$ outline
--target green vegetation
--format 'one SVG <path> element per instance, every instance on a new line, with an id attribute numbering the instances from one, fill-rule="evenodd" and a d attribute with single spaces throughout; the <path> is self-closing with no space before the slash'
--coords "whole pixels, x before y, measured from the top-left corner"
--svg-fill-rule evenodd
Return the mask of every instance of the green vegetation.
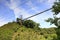
<path id="1" fill-rule="evenodd" d="M 52 32 L 50 33 L 46 30 L 48 29 L 42 29 L 38 31 L 39 30 L 35 30 L 30 28 L 25 28 L 23 27 L 17 31 L 19 31 L 19 33 L 15 38 L 15 40 L 52 40 L 58 36 L 54 33 Z M 23 31 L 22 32 L 22 30 L 23 30 Z M 44 30 L 45 30 L 45 31 L 44 32 Z M 50 29 L 50 31 L 51 31 L 51 30 Z M 54 31 L 54 30 L 53 29 L 53 31 Z M 49 34 L 48 35 L 48 33 L 49 33 Z"/>
<path id="2" fill-rule="evenodd" d="M 51 10 L 55 13 L 53 15 L 54 17 L 53 18 L 49 18 L 45 21 L 47 22 L 51 22 L 49 23 L 53 24 L 57 26 L 57 28 L 39 28 L 39 24 L 31 20 L 24 20 L 17 18 L 17 21 L 15 22 L 9 22 L 9 23 L 4 25 L 1 27 L 0 28 L 0 40 L 60 40 L 60 18 L 59 18 L 55 15 L 58 15 L 60 12 L 60 1 L 56 2 L 55 2 L 52 8 L 54 8 Z"/>
<path id="3" fill-rule="evenodd" d="M 52 8 L 53 8 L 52 10 L 54 12 L 53 16 L 54 16 L 53 18 L 49 18 L 46 20 L 46 22 L 50 22 L 51 24 L 53 24 L 57 26 L 57 29 L 55 30 L 57 35 L 57 39 L 56 40 L 60 40 L 60 17 L 57 17 L 57 15 L 59 15 L 60 12 L 60 0 L 57 0 L 58 2 L 55 2 Z M 54 39 L 55 40 L 55 39 Z"/>
<path id="4" fill-rule="evenodd" d="M 5 24 L 4 26 L 0 27 L 0 40 L 11 40 L 13 33 L 15 33 L 18 29 L 19 25 L 17 23 L 13 22 L 11 23 Z"/>
<path id="5" fill-rule="evenodd" d="M 39 24 L 31 20 L 25 20 L 23 23 L 24 26 L 28 28 L 36 28 L 34 29 L 39 28 Z"/>
<path id="6" fill-rule="evenodd" d="M 58 38 L 57 37 L 56 33 L 55 28 L 42 28 L 38 29 L 32 28 L 28 28 L 24 26 L 21 27 L 18 23 L 14 22 L 10 22 L 12 23 L 5 24 L 4 26 L 0 27 L 0 40 L 13 40 L 13 36 L 14 38 L 14 40 L 53 40 L 54 38 Z"/>

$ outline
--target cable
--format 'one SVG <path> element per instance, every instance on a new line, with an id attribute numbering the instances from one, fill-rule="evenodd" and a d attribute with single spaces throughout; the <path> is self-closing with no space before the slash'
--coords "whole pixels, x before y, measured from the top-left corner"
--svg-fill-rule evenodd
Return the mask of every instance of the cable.
<path id="1" fill-rule="evenodd" d="M 22 20 L 26 20 L 30 18 L 38 15 L 48 11 L 52 9 L 53 8 L 50 8 L 41 12 L 31 16 L 24 19 Z"/>

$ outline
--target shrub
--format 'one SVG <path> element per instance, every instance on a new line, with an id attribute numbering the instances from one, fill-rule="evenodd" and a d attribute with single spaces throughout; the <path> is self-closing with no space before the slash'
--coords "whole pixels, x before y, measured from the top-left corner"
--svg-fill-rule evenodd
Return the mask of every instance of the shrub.
<path id="1" fill-rule="evenodd" d="M 27 20 L 23 22 L 23 25 L 27 27 L 28 28 L 40 28 L 38 27 L 39 25 L 39 24 L 31 20 Z"/>

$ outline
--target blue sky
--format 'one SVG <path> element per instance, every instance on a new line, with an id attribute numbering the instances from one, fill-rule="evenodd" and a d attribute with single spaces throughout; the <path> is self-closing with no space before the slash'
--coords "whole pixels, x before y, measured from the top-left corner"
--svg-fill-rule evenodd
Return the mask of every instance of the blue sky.
<path id="1" fill-rule="evenodd" d="M 13 21 L 18 17 L 20 17 L 20 15 L 23 15 L 23 18 L 26 18 L 37 13 L 40 13 L 42 11 L 52 7 L 53 4 L 55 0 L 0 0 L 0 26 L 1 26 L 9 22 Z M 36 21 L 34 22 L 40 23 L 42 28 L 47 28 L 55 26 L 53 25 L 49 25 L 51 24 L 44 21 L 44 20 L 50 17 L 53 17 L 53 13 L 50 11 L 52 10 L 49 11 L 44 13 L 31 18 L 29 19 Z"/>

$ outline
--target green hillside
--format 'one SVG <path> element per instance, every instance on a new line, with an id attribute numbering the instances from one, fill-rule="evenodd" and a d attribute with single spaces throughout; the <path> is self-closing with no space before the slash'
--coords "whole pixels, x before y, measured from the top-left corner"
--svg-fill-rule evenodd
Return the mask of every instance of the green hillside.
<path id="1" fill-rule="evenodd" d="M 0 40 L 53 40 L 54 38 L 58 38 L 57 37 L 56 33 L 55 28 L 41 28 L 38 30 L 39 29 L 27 28 L 24 26 L 21 27 L 20 25 L 15 22 L 13 22 L 11 23 L 5 24 L 4 26 L 0 27 Z"/>

